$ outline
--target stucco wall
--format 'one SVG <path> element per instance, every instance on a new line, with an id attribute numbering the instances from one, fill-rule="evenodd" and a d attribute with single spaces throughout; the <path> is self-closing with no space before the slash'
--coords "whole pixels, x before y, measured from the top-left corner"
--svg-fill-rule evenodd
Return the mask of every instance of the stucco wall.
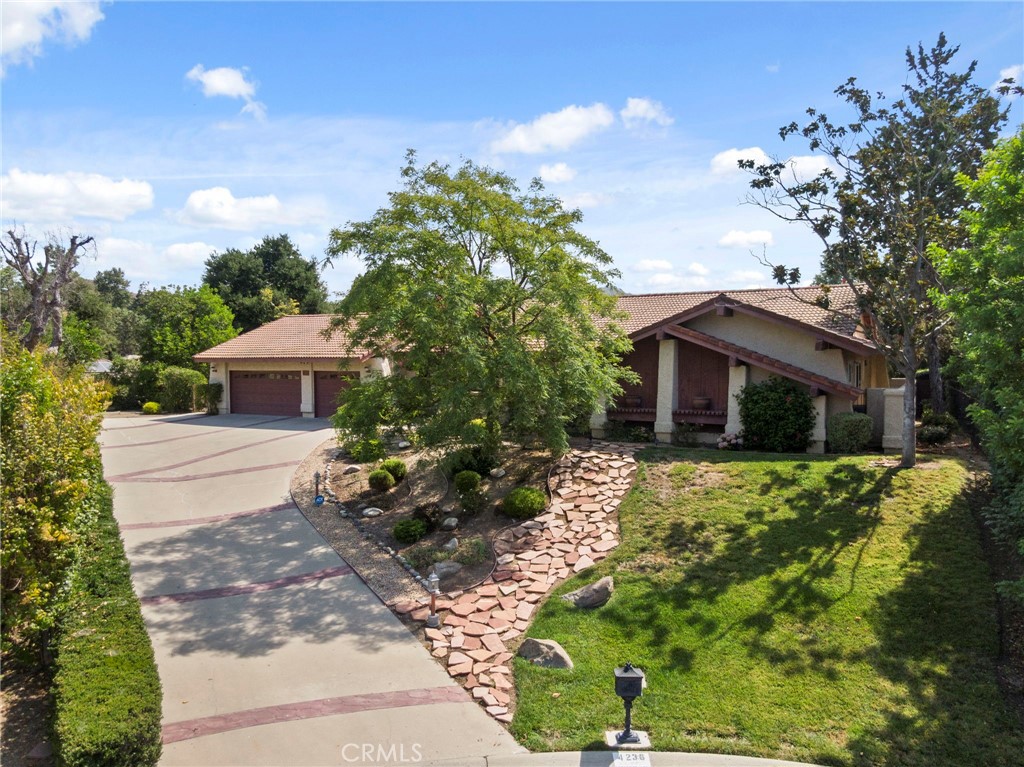
<path id="1" fill-rule="evenodd" d="M 687 326 L 699 331 L 834 379 L 845 382 L 847 378 L 846 367 L 842 349 L 815 351 L 815 335 L 782 324 L 747 315 L 737 311 L 730 317 L 706 314 L 688 321 Z"/>

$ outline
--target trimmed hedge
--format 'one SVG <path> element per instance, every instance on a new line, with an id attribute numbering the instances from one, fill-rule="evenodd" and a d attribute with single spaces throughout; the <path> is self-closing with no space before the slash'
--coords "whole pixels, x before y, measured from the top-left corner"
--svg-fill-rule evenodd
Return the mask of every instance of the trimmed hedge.
<path id="1" fill-rule="evenodd" d="M 205 398 L 205 390 L 208 383 L 206 376 L 194 369 L 171 366 L 164 369 L 158 377 L 160 392 L 158 399 L 162 409 L 166 412 L 191 412 L 200 408 L 205 409 L 205 401 L 201 402 L 197 401 Z"/>
<path id="2" fill-rule="evenodd" d="M 836 453 L 855 453 L 864 450 L 872 438 L 873 422 L 870 416 L 863 413 L 847 412 L 833 414 L 828 421 L 828 441 L 831 452 Z"/>
<path id="3" fill-rule="evenodd" d="M 156 764 L 161 754 L 161 688 L 152 647 L 142 618 L 140 604 L 131 586 L 129 567 L 113 512 L 110 486 L 104 483 L 96 487 L 99 515 L 82 545 L 80 565 L 72 580 L 69 608 L 61 623 L 57 646 L 54 681 L 56 754 L 58 763 L 67 767 L 146 767 Z"/>
<path id="4" fill-rule="evenodd" d="M 536 488 L 520 487 L 514 489 L 507 494 L 503 502 L 502 508 L 505 514 L 519 520 L 533 518 L 547 506 L 547 500 L 544 492 Z"/>
<path id="5" fill-rule="evenodd" d="M 414 543 L 422 539 L 427 534 L 427 528 L 426 523 L 419 519 L 411 518 L 402 520 L 395 524 L 392 531 L 393 536 L 399 543 L 408 544 Z"/>
<path id="6" fill-rule="evenodd" d="M 378 469 L 371 472 L 368 476 L 368 481 L 371 488 L 377 492 L 384 492 L 389 490 L 395 486 L 396 482 L 394 477 L 385 469 Z"/>
<path id="7" fill-rule="evenodd" d="M 380 468 L 388 472 L 393 477 L 396 482 L 400 482 L 407 476 L 407 466 L 401 459 L 395 458 L 390 458 L 381 463 Z"/>

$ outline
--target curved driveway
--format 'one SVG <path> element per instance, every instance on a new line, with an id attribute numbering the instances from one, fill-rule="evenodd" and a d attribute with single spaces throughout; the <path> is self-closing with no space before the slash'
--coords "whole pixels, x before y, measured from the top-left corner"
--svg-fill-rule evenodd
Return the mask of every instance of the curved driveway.
<path id="1" fill-rule="evenodd" d="M 523 750 L 473 702 L 307 522 L 289 498 L 290 478 L 303 457 L 331 435 L 325 420 L 227 415 L 163 417 L 110 417 L 105 421 L 102 439 L 105 472 L 115 491 L 115 508 L 163 682 L 164 765 L 314 765 L 410 763 L 450 760 L 452 764 L 478 761 L 483 755 L 513 755 Z"/>

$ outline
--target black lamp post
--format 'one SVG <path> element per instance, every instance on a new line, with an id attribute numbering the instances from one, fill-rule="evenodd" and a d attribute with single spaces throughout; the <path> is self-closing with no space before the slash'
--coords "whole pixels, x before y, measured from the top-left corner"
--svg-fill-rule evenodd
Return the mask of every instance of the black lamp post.
<path id="1" fill-rule="evenodd" d="M 623 699 L 625 708 L 625 725 L 624 730 L 616 735 L 615 739 L 617 744 L 640 744 L 640 737 L 631 730 L 631 709 L 634 700 L 642 695 L 642 691 L 645 684 L 645 676 L 642 670 L 634 668 L 628 661 L 623 667 L 616 667 L 614 672 L 615 676 L 615 690 L 617 695 Z"/>

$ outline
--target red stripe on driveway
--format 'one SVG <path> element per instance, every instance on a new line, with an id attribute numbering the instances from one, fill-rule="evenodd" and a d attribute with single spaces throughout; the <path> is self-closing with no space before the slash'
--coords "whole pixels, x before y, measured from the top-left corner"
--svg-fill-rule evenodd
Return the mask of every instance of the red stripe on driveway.
<path id="1" fill-rule="evenodd" d="M 143 597 L 140 601 L 145 606 L 150 606 L 173 603 L 184 603 L 201 600 L 259 593 L 298 584 L 323 580 L 353 573 L 352 568 L 347 565 L 341 565 L 309 573 L 289 576 L 269 581 L 221 587 L 197 591 Z"/>
<path id="2" fill-rule="evenodd" d="M 116 445 L 103 446 L 103 450 L 109 450 L 147 446 L 188 439 L 204 437 L 223 432 L 251 428 L 261 425 L 290 419 L 286 418 L 275 418 L 238 426 L 224 427 L 210 431 L 163 439 L 153 440 L 147 442 L 131 443 Z M 104 429 L 105 432 L 121 431 L 133 428 L 142 428 L 151 424 L 136 426 L 119 429 Z M 166 423 L 175 423 L 171 421 Z"/>
<path id="3" fill-rule="evenodd" d="M 204 517 L 127 524 L 119 525 L 121 531 L 170 527 L 200 525 L 253 516 L 280 511 L 296 509 L 295 503 L 288 502 L 272 506 L 250 510 L 234 512 Z"/>
<path id="4" fill-rule="evenodd" d="M 166 724 L 162 729 L 162 743 L 167 744 L 249 727 L 328 716 L 376 710 L 435 704 L 468 702 L 469 698 L 459 685 L 335 697 L 258 708 Z"/>
<path id="5" fill-rule="evenodd" d="M 191 481 L 267 470 L 300 465 L 301 460 L 265 465 L 245 467 L 201 474 L 185 475 L 166 477 L 136 476 L 135 473 L 106 478 L 109 483 L 163 483 Z"/>

